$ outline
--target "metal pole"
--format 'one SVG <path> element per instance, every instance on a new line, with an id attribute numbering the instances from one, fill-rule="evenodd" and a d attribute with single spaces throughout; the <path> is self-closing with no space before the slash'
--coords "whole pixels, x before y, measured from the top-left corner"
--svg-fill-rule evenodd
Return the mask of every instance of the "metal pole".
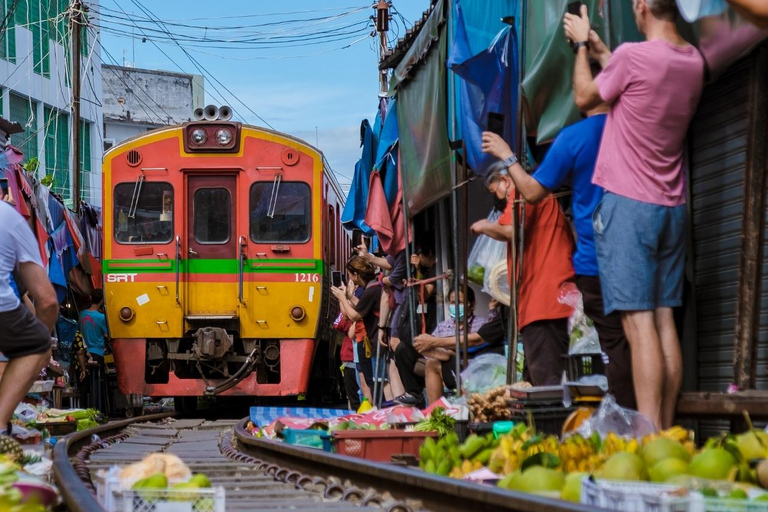
<path id="1" fill-rule="evenodd" d="M 508 322 L 508 338 L 507 385 L 513 384 L 517 379 L 517 364 L 519 331 L 518 324 L 518 276 L 522 274 L 522 268 L 518 273 L 518 247 L 513 238 L 512 243 L 507 248 L 512 251 L 512 265 L 510 278 L 510 312 Z M 523 92 L 522 83 L 524 75 L 526 22 L 527 0 L 520 0 L 518 18 L 520 29 L 518 36 L 518 93 L 517 116 L 517 153 L 522 160 L 524 156 L 525 147 L 524 138 L 525 125 L 522 105 L 523 101 Z M 516 205 L 513 205 L 513 225 L 515 229 L 515 235 L 519 234 L 521 241 L 519 248 L 523 248 L 522 242 L 523 233 L 518 231 L 518 218 Z M 519 196 L 516 190 L 515 198 Z"/>
<path id="2" fill-rule="evenodd" d="M 81 14 L 83 6 L 81 0 L 73 0 L 71 8 L 73 13 L 70 20 L 70 26 L 72 33 L 72 43 L 71 47 L 72 63 L 72 83 L 73 103 L 72 107 L 73 125 L 73 146 L 72 150 L 73 160 L 73 176 L 72 193 L 74 210 L 79 215 L 81 194 L 80 187 L 80 162 L 81 158 L 80 149 L 80 97 L 81 91 L 80 62 L 81 34 L 82 18 Z"/>
<path id="3" fill-rule="evenodd" d="M 468 233 L 468 202 L 466 149 L 464 140 L 462 140 L 463 157 L 461 165 L 457 168 L 461 170 L 458 180 L 461 185 L 459 193 L 463 204 L 463 211 L 461 217 L 461 224 L 458 230 L 459 233 Z M 468 255 L 467 251 L 468 237 L 464 236 L 459 243 L 459 248 L 460 254 L 457 268 L 460 274 L 464 276 L 461 286 L 465 304 L 465 309 L 468 302 Z M 462 362 L 461 366 L 462 370 L 466 368 L 468 363 L 468 316 L 465 312 L 462 322 L 463 336 L 462 335 L 463 348 L 461 356 Z"/>

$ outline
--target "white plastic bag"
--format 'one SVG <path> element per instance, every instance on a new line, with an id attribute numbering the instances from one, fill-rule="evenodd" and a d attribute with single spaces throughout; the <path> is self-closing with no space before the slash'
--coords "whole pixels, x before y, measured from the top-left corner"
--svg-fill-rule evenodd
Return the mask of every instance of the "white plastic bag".
<path id="1" fill-rule="evenodd" d="M 596 432 L 604 439 L 609 432 L 614 432 L 617 436 L 640 439 L 657 431 L 650 420 L 636 411 L 619 406 L 612 395 L 608 394 L 603 398 L 599 409 L 588 419 L 584 421 L 574 433 L 579 434 L 586 438 Z"/>
<path id="2" fill-rule="evenodd" d="M 500 261 L 506 261 L 506 250 L 507 243 L 503 241 L 499 241 L 485 235 L 479 235 L 470 253 L 468 260 L 468 279 L 478 285 L 485 286 L 485 278 Z M 496 222 L 500 215 L 495 209 L 486 219 L 491 222 Z"/>
<path id="3" fill-rule="evenodd" d="M 505 356 L 498 354 L 483 354 L 470 361 L 468 366 L 461 374 L 462 382 L 464 390 L 468 393 L 480 393 L 490 390 L 506 384 L 506 372 L 507 362 Z"/>
<path id="4" fill-rule="evenodd" d="M 569 350 L 569 355 L 582 354 L 598 354 L 602 353 L 598 335 L 593 321 L 584 313 L 583 300 L 582 295 L 574 283 L 569 282 L 562 285 L 559 291 L 558 297 L 558 301 L 573 308 L 573 312 L 568 321 L 568 331 L 570 339 Z"/>

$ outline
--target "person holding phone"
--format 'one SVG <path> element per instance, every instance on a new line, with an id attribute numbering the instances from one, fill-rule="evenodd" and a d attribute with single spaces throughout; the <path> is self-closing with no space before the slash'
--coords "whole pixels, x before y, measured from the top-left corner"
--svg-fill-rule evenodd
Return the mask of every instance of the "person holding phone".
<path id="1" fill-rule="evenodd" d="M 687 241 L 687 217 L 683 158 L 686 135 L 702 94 L 705 66 L 703 56 L 679 34 L 676 24 L 679 13 L 675 0 L 632 0 L 637 29 L 647 37 L 645 42 L 621 44 L 613 54 L 591 29 L 588 10 L 583 5 L 580 16 L 566 14 L 564 21 L 565 36 L 574 42 L 576 57 L 573 76 L 574 99 L 580 111 L 590 110 L 605 102 L 610 105 L 592 182 L 605 189 L 605 195 L 592 217 L 605 312 L 619 311 L 630 346 L 638 410 L 658 428 L 669 428 L 673 423 L 676 404 L 682 381 L 682 357 L 672 309 L 682 305 Z M 594 79 L 589 66 L 590 56 L 601 63 L 603 71 Z"/>
<path id="2" fill-rule="evenodd" d="M 582 294 L 585 313 L 594 321 L 602 349 L 608 357 L 606 368 L 609 390 L 622 407 L 636 409 L 636 403 L 632 378 L 631 356 L 628 342 L 621 323 L 621 315 L 617 312 L 606 315 L 604 311 L 599 276 L 592 221 L 592 215 L 603 197 L 603 189 L 591 182 L 609 107 L 605 102 L 585 112 L 585 119 L 565 128 L 558 134 L 542 162 L 533 174 L 529 175 L 518 162 L 506 168 L 515 186 L 527 203 L 535 205 L 566 184 L 572 191 L 572 207 L 574 229 L 576 234 L 576 249 L 573 254 L 573 264 L 576 284 Z M 483 150 L 501 160 L 505 160 L 514 154 L 506 142 L 495 134 L 487 132 L 483 134 Z M 599 64 L 593 63 L 592 71 L 595 76 L 600 72 Z"/>

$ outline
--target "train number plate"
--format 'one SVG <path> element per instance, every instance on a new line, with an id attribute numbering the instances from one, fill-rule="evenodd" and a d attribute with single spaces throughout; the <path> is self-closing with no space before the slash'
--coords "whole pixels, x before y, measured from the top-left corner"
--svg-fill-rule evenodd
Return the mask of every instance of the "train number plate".
<path id="1" fill-rule="evenodd" d="M 320 280 L 320 275 L 316 273 L 312 274 L 313 273 L 295 273 L 295 282 L 310 283 L 318 283 Z"/>

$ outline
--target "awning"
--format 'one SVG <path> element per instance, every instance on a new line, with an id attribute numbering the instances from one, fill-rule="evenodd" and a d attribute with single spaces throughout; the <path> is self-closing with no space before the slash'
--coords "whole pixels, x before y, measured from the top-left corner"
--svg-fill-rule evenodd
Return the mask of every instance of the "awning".
<path id="1" fill-rule="evenodd" d="M 400 138 L 400 161 L 402 176 L 402 186 L 409 214 L 413 215 L 451 192 L 451 153 L 447 132 L 447 70 L 445 66 L 447 48 L 444 0 L 438 0 L 426 23 L 401 62 L 395 70 L 390 91 L 397 93 L 397 113 Z"/>

